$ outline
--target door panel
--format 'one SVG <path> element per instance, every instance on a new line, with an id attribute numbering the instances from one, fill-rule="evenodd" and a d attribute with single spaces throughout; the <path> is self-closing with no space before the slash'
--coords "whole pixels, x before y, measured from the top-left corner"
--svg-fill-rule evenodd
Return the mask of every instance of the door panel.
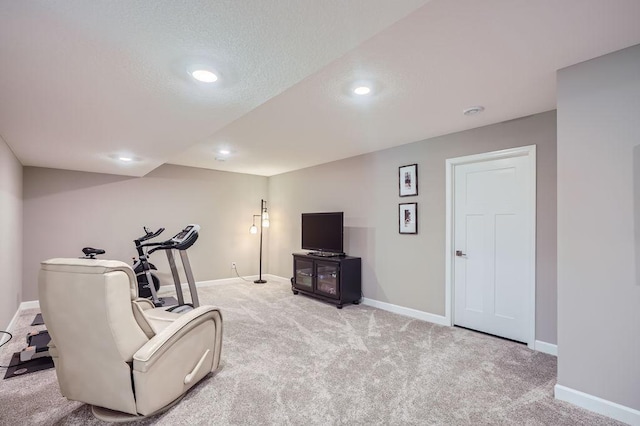
<path id="1" fill-rule="evenodd" d="M 338 282 L 339 284 L 339 267 L 337 263 L 316 262 L 316 291 L 330 297 L 338 299 L 340 298 Z"/>
<path id="2" fill-rule="evenodd" d="M 454 251 L 463 252 L 464 256 L 454 256 L 453 286 L 454 292 L 454 324 L 524 342 L 528 340 L 529 313 L 528 308 L 531 297 L 529 283 L 531 245 L 529 227 L 531 223 L 528 200 L 531 186 L 528 157 L 515 157 L 474 163 L 456 165 L 454 173 Z"/>
<path id="3" fill-rule="evenodd" d="M 313 290 L 313 261 L 305 260 L 294 258 L 294 286 L 300 288 L 304 290 L 311 291 Z"/>
<path id="4" fill-rule="evenodd" d="M 518 279 L 519 270 L 522 268 L 521 261 L 523 253 L 513 249 L 519 247 L 518 241 L 522 238 L 519 231 L 518 222 L 516 215 L 498 214 L 495 217 L 495 283 L 494 300 L 495 306 L 494 311 L 496 316 L 508 319 L 516 319 L 518 310 L 522 309 L 519 303 L 514 303 L 514 301 L 522 301 L 518 294 L 519 286 L 512 285 L 513 281 Z"/>
<path id="5" fill-rule="evenodd" d="M 464 266 L 463 272 L 466 279 L 465 292 L 465 309 L 475 311 L 481 313 L 484 311 L 484 263 L 481 258 L 474 256 L 465 260 L 467 261 L 461 264 Z M 472 252 L 479 252 L 484 246 L 484 240 L 483 227 L 484 217 L 481 215 L 467 215 L 466 220 L 467 243 L 465 253 Z"/>

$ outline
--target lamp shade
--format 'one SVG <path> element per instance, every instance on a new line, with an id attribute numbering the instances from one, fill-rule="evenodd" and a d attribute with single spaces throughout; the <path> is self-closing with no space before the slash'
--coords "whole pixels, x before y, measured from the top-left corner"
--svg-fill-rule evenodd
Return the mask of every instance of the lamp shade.
<path id="1" fill-rule="evenodd" d="M 250 228 L 250 233 L 253 234 L 257 234 L 258 230 L 255 224 L 253 224 Z"/>

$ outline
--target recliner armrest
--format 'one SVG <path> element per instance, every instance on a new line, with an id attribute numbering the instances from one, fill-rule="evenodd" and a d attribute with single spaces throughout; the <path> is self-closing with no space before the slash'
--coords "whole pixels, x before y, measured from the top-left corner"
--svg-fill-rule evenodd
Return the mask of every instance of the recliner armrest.
<path id="1" fill-rule="evenodd" d="M 137 298 L 132 301 L 136 303 L 137 303 L 144 312 L 144 310 L 153 309 L 157 307 L 148 299 L 144 298 L 143 298 Z"/>
<path id="2" fill-rule="evenodd" d="M 212 306 L 202 306 L 182 315 L 152 338 L 133 355 L 133 379 L 136 398 L 136 409 L 140 415 L 150 415 L 180 397 L 183 393 L 219 366 L 222 342 L 222 316 L 218 309 Z"/>
<path id="3" fill-rule="evenodd" d="M 178 319 L 152 338 L 133 355 L 133 367 L 134 371 L 145 372 L 151 368 L 158 358 L 174 344 L 180 341 L 181 337 L 200 324 L 209 320 L 213 320 L 220 329 L 216 331 L 217 339 L 217 343 L 221 344 L 222 336 L 222 327 L 221 314 L 218 308 L 211 306 L 201 306 L 180 316 Z M 216 368 L 219 361 L 219 356 L 215 360 L 213 368 Z"/>

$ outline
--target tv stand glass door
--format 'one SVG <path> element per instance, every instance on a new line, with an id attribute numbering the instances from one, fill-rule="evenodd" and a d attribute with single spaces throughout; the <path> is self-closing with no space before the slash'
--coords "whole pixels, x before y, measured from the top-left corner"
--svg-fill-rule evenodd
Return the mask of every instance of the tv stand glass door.
<path id="1" fill-rule="evenodd" d="M 314 265 L 312 260 L 296 258 L 294 261 L 295 281 L 298 286 L 309 291 L 313 291 L 313 287 Z"/>
<path id="2" fill-rule="evenodd" d="M 318 261 L 315 262 L 316 266 L 315 274 L 316 278 L 316 291 L 332 298 L 340 298 L 339 289 L 339 264 L 334 262 L 326 262 Z"/>

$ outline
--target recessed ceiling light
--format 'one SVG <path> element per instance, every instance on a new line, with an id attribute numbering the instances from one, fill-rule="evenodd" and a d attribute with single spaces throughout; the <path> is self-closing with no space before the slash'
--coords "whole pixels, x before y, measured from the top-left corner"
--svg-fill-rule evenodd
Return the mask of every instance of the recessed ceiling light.
<path id="1" fill-rule="evenodd" d="M 483 106 L 477 105 L 479 106 L 474 106 L 467 108 L 463 110 L 463 114 L 468 116 L 470 115 L 474 115 L 483 112 L 485 108 Z"/>
<path id="2" fill-rule="evenodd" d="M 230 151 L 225 149 L 222 149 L 217 152 L 222 155 L 226 155 L 230 154 Z"/>
<path id="3" fill-rule="evenodd" d="M 108 155 L 108 156 L 111 160 L 116 161 L 120 163 L 134 163 L 142 161 L 142 159 L 141 158 L 131 154 L 127 153 L 113 153 Z"/>
<path id="4" fill-rule="evenodd" d="M 369 87 L 365 86 L 359 86 L 354 89 L 353 92 L 358 95 L 365 95 L 370 93 L 371 91 L 371 89 Z"/>
<path id="5" fill-rule="evenodd" d="M 211 83 L 217 81 L 218 78 L 217 75 L 210 71 L 206 70 L 196 70 L 191 73 L 191 74 L 196 80 L 207 83 Z"/>

